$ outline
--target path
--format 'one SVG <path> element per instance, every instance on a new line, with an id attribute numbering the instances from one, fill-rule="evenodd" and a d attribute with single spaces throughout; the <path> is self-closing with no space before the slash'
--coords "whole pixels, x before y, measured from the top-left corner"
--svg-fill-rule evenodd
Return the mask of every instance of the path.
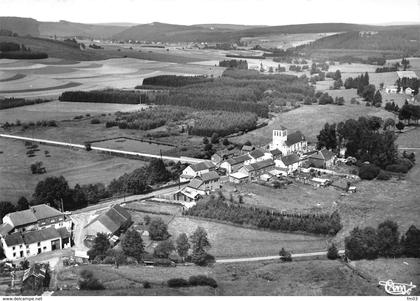
<path id="1" fill-rule="evenodd" d="M 190 157 L 186 157 L 180 156 L 182 157 L 163 156 L 144 153 L 119 150 L 99 147 L 91 146 L 91 150 L 92 150 L 104 153 L 113 154 L 127 155 L 141 157 L 155 158 L 159 158 L 176 162 L 187 163 L 193 164 L 202 162 L 210 160 L 199 159 Z M 1 139 L 2 138 L 14 139 L 18 140 L 35 142 L 48 145 L 66 147 L 82 149 L 86 149 L 85 145 L 69 143 L 65 142 L 57 141 L 42 139 L 19 136 L 14 135 L 0 134 Z"/>
<path id="2" fill-rule="evenodd" d="M 280 256 L 276 255 L 276 256 L 253 257 L 240 258 L 216 259 L 216 263 L 231 263 L 246 262 L 263 261 L 280 259 Z M 325 256 L 327 255 L 327 251 L 324 251 L 320 252 L 302 253 L 296 254 L 292 254 L 292 258 L 300 258 L 316 256 Z M 344 254 L 345 250 L 338 250 L 339 254 Z"/>

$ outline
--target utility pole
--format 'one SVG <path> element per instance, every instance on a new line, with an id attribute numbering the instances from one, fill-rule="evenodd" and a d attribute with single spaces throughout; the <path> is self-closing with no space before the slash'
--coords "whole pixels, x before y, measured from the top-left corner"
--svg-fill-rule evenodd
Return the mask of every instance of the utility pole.
<path id="1" fill-rule="evenodd" d="M 64 207 L 63 200 L 61 197 L 61 210 L 64 214 Z"/>

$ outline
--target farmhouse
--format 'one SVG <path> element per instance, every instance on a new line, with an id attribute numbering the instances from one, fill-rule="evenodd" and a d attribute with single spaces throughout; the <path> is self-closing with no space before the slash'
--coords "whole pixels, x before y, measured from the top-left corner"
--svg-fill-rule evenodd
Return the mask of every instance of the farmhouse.
<path id="1" fill-rule="evenodd" d="M 0 235 L 1 241 L 6 258 L 13 260 L 31 256 L 46 252 L 70 247 L 70 243 L 72 222 L 70 218 L 65 214 L 55 209 L 44 204 L 41 204 L 30 208 L 26 210 L 10 213 L 3 217 L 3 223 L 0 227 Z"/>
<path id="2" fill-rule="evenodd" d="M 212 155 L 211 160 L 213 164 L 217 166 L 221 164 L 224 161 L 237 155 L 239 151 L 233 150 L 222 150 L 224 151 L 219 151 Z"/>
<path id="3" fill-rule="evenodd" d="M 413 71 L 396 71 L 397 75 L 399 79 L 406 78 L 412 79 L 412 78 L 416 79 L 418 78 L 417 74 Z"/>
<path id="4" fill-rule="evenodd" d="M 241 173 L 246 174 L 249 178 L 250 179 L 256 178 L 263 174 L 267 171 L 272 169 L 275 165 L 274 161 L 272 159 L 268 159 L 268 160 L 261 161 L 249 164 L 242 167 L 239 171 Z"/>
<path id="5" fill-rule="evenodd" d="M 318 168 L 329 168 L 333 166 L 335 157 L 334 153 L 324 148 L 316 153 L 313 154 L 308 157 L 308 161 L 309 165 L 310 166 Z"/>
<path id="6" fill-rule="evenodd" d="M 237 172 L 235 173 L 231 173 L 229 176 L 229 181 L 236 184 L 240 184 L 248 181 L 249 177 L 248 174 L 246 174 L 241 172 Z"/>
<path id="7" fill-rule="evenodd" d="M 231 158 L 221 164 L 220 167 L 225 169 L 226 170 L 228 174 L 236 172 L 243 166 L 251 163 L 252 159 L 249 154 L 245 154 L 240 156 Z"/>
<path id="8" fill-rule="evenodd" d="M 96 236 L 97 233 L 104 233 L 110 235 L 112 235 L 125 226 L 131 223 L 131 216 L 129 212 L 118 204 L 112 205 L 109 209 L 93 218 L 88 224 L 84 227 L 86 235 L 91 235 Z"/>
<path id="9" fill-rule="evenodd" d="M 394 94 L 398 93 L 398 87 L 394 85 L 390 85 L 392 86 L 388 86 L 385 88 L 385 92 L 388 94 Z"/>
<path id="10" fill-rule="evenodd" d="M 275 160 L 275 166 L 279 168 L 286 171 L 288 174 L 292 173 L 298 169 L 300 165 L 300 161 L 301 161 L 298 155 L 294 154 L 289 154 L 291 155 L 284 156 L 279 159 Z"/>
<path id="11" fill-rule="evenodd" d="M 287 155 L 293 153 L 298 153 L 303 152 L 307 150 L 307 142 L 303 134 L 299 130 L 289 135 L 286 127 L 281 127 L 281 130 L 273 130 L 273 135 L 272 142 L 269 147 L 271 151 L 272 150 L 277 149 L 281 151 L 283 155 Z"/>
<path id="12" fill-rule="evenodd" d="M 203 174 L 193 179 L 192 179 L 186 187 L 178 191 L 174 195 L 174 199 L 180 201 L 194 201 L 207 194 L 211 191 L 213 191 L 220 188 L 220 177 L 217 172 L 211 171 Z"/>
<path id="13" fill-rule="evenodd" d="M 193 164 L 184 169 L 180 177 L 181 182 L 182 181 L 186 180 L 190 180 L 204 173 L 206 173 L 212 170 L 215 170 L 215 166 L 216 167 L 214 163 L 208 161 L 204 161 L 199 163 Z"/>
<path id="14" fill-rule="evenodd" d="M 248 153 L 251 158 L 251 163 L 253 163 L 261 161 L 266 159 L 265 153 L 261 150 L 260 149 L 256 149 Z"/>

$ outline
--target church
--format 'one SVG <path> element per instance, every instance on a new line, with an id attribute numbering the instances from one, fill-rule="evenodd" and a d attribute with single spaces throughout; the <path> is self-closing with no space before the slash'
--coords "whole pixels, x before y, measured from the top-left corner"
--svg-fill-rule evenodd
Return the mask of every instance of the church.
<path id="1" fill-rule="evenodd" d="M 282 127 L 277 130 L 273 130 L 273 135 L 272 142 L 269 146 L 270 150 L 279 149 L 282 153 L 283 157 L 292 153 L 305 152 L 307 149 L 307 142 L 304 135 L 299 131 L 297 131 L 289 135 L 286 127 Z"/>

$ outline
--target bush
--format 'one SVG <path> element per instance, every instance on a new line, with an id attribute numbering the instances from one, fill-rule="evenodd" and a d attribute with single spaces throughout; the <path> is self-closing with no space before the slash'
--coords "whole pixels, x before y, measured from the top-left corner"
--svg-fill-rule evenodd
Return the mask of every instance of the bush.
<path id="1" fill-rule="evenodd" d="M 414 165 L 413 162 L 408 159 L 404 158 L 397 160 L 396 164 L 392 164 L 387 166 L 386 169 L 387 171 L 401 173 L 407 173 L 413 166 Z"/>
<path id="2" fill-rule="evenodd" d="M 91 120 L 91 124 L 99 124 L 100 122 L 101 121 L 97 118 L 95 118 Z"/>
<path id="3" fill-rule="evenodd" d="M 150 282 L 146 281 L 143 283 L 143 288 L 147 289 L 150 288 L 151 288 L 151 286 Z"/>
<path id="4" fill-rule="evenodd" d="M 279 253 L 280 258 L 282 262 L 290 262 L 292 261 L 292 257 L 290 252 L 287 251 L 283 248 L 282 248 Z"/>
<path id="5" fill-rule="evenodd" d="M 104 264 L 114 264 L 115 262 L 115 258 L 111 256 L 108 256 L 106 257 L 102 260 L 103 265 Z"/>
<path id="6" fill-rule="evenodd" d="M 186 280 L 182 278 L 174 278 L 167 281 L 167 285 L 170 287 L 187 287 L 189 284 L 190 283 Z"/>
<path id="7" fill-rule="evenodd" d="M 377 180 L 389 180 L 391 177 L 392 176 L 388 173 L 382 170 L 381 169 L 377 177 Z"/>
<path id="8" fill-rule="evenodd" d="M 377 177 L 380 171 L 380 169 L 376 166 L 372 164 L 363 164 L 359 169 L 359 177 L 362 179 L 371 180 Z"/>
<path id="9" fill-rule="evenodd" d="M 79 287 L 82 290 L 102 290 L 106 288 L 103 285 L 99 280 L 94 277 L 92 272 L 87 270 L 83 270 L 80 272 Z"/>
<path id="10" fill-rule="evenodd" d="M 191 286 L 209 286 L 213 288 L 216 288 L 218 285 L 216 281 L 212 278 L 208 277 L 204 275 L 200 275 L 196 276 L 191 276 L 188 281 Z"/>
<path id="11" fill-rule="evenodd" d="M 139 262 L 133 257 L 129 256 L 126 258 L 126 262 L 128 265 L 132 264 L 136 264 Z"/>
<path id="12" fill-rule="evenodd" d="M 333 244 L 328 248 L 327 257 L 327 258 L 331 260 L 335 260 L 335 259 L 339 258 L 338 250 L 334 244 Z"/>

